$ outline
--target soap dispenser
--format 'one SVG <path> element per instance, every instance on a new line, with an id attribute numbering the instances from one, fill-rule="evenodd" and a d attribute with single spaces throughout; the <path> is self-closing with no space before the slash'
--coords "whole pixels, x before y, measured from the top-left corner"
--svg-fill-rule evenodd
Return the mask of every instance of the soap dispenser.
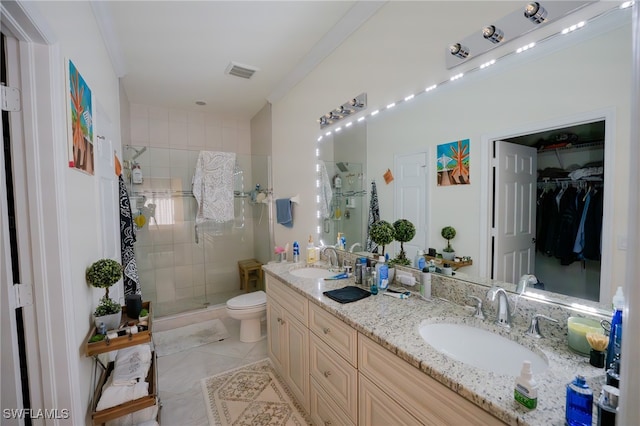
<path id="1" fill-rule="evenodd" d="M 313 242 L 313 238 L 310 234 L 307 249 L 307 262 L 308 264 L 312 264 L 316 262 L 317 258 L 316 257 L 316 248 Z"/>

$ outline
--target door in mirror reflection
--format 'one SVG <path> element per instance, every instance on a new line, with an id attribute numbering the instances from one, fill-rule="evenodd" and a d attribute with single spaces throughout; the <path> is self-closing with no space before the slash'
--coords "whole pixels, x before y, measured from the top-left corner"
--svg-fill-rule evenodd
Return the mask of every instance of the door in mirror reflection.
<path id="1" fill-rule="evenodd" d="M 495 161 L 494 190 L 492 278 L 516 284 L 520 276 L 534 273 L 546 290 L 595 301 L 600 300 L 601 288 L 602 228 L 604 183 L 605 121 L 597 121 L 538 132 L 494 142 Z"/>

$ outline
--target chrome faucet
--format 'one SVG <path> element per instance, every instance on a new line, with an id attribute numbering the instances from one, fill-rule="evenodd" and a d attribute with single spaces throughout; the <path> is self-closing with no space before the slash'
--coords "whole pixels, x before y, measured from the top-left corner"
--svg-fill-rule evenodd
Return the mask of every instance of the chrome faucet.
<path id="1" fill-rule="evenodd" d="M 487 293 L 487 299 L 494 302 L 497 295 L 498 299 L 498 308 L 497 313 L 496 324 L 509 329 L 511 328 L 511 311 L 508 297 L 506 291 L 502 288 L 497 286 L 493 286 Z"/>
<path id="2" fill-rule="evenodd" d="M 349 252 L 352 253 L 353 253 L 355 248 L 359 246 L 362 247 L 361 243 L 357 242 L 355 243 L 349 248 Z"/>
<path id="3" fill-rule="evenodd" d="M 527 274 L 521 276 L 518 283 L 516 288 L 516 292 L 518 295 L 522 295 L 527 289 L 528 287 L 533 286 L 539 282 L 535 275 Z"/>
<path id="4" fill-rule="evenodd" d="M 541 314 L 535 314 L 532 318 L 529 328 L 526 335 L 536 338 L 540 338 L 544 337 L 540 330 L 539 325 L 539 319 L 544 319 L 558 324 L 558 320 Z"/>
<path id="5" fill-rule="evenodd" d="M 337 268 L 339 267 L 338 262 L 338 256 L 335 247 L 331 246 L 323 246 L 320 251 L 321 255 L 325 255 L 327 258 L 329 262 L 331 268 Z M 335 265 L 330 256 L 326 254 L 325 254 L 327 250 L 331 250 L 333 253 L 335 261 Z"/>

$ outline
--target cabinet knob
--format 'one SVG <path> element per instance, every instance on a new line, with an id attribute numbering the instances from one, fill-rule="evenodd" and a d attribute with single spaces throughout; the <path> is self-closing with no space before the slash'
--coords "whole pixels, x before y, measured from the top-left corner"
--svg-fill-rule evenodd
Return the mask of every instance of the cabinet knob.
<path id="1" fill-rule="evenodd" d="M 323 330 L 324 334 L 327 334 L 331 331 L 330 328 L 324 328 Z"/>
<path id="2" fill-rule="evenodd" d="M 328 378 L 331 374 L 331 372 L 330 371 L 326 371 L 323 373 L 326 378 Z"/>
<path id="3" fill-rule="evenodd" d="M 277 319 L 278 323 L 283 324 L 284 324 L 284 320 L 282 318 L 278 317 Z"/>
<path id="4" fill-rule="evenodd" d="M 333 425 L 331 424 L 333 423 L 329 420 L 325 421 L 324 420 L 324 425 L 327 426 Z"/>

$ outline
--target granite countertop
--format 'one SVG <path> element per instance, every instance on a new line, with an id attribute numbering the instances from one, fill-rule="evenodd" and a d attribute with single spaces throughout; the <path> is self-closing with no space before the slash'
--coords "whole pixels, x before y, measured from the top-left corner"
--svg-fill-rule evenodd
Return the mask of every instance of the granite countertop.
<path id="1" fill-rule="evenodd" d="M 263 266 L 265 272 L 276 277 L 304 296 L 411 364 L 508 424 L 517 425 L 564 425 L 566 385 L 579 374 L 585 376 L 594 393 L 594 401 L 604 381 L 604 370 L 590 366 L 587 358 L 575 354 L 568 349 L 566 340 L 551 338 L 533 339 L 525 336 L 526 328 L 515 326 L 509 332 L 493 324 L 493 316 L 483 321 L 472 317 L 473 308 L 462 306 L 441 298 L 433 298 L 430 302 L 417 296 L 404 299 L 376 295 L 352 303 L 340 304 L 323 295 L 324 291 L 355 285 L 353 278 L 333 281 L 318 279 L 300 278 L 288 272 L 294 268 L 306 265 L 289 263 L 271 263 Z M 530 411 L 515 402 L 513 396 L 515 376 L 490 372 L 457 361 L 438 351 L 425 342 L 419 334 L 419 326 L 423 321 L 461 323 L 471 325 L 501 334 L 527 347 L 548 361 L 549 367 L 543 374 L 534 372 L 534 378 L 538 384 L 538 404 L 536 409 Z"/>

